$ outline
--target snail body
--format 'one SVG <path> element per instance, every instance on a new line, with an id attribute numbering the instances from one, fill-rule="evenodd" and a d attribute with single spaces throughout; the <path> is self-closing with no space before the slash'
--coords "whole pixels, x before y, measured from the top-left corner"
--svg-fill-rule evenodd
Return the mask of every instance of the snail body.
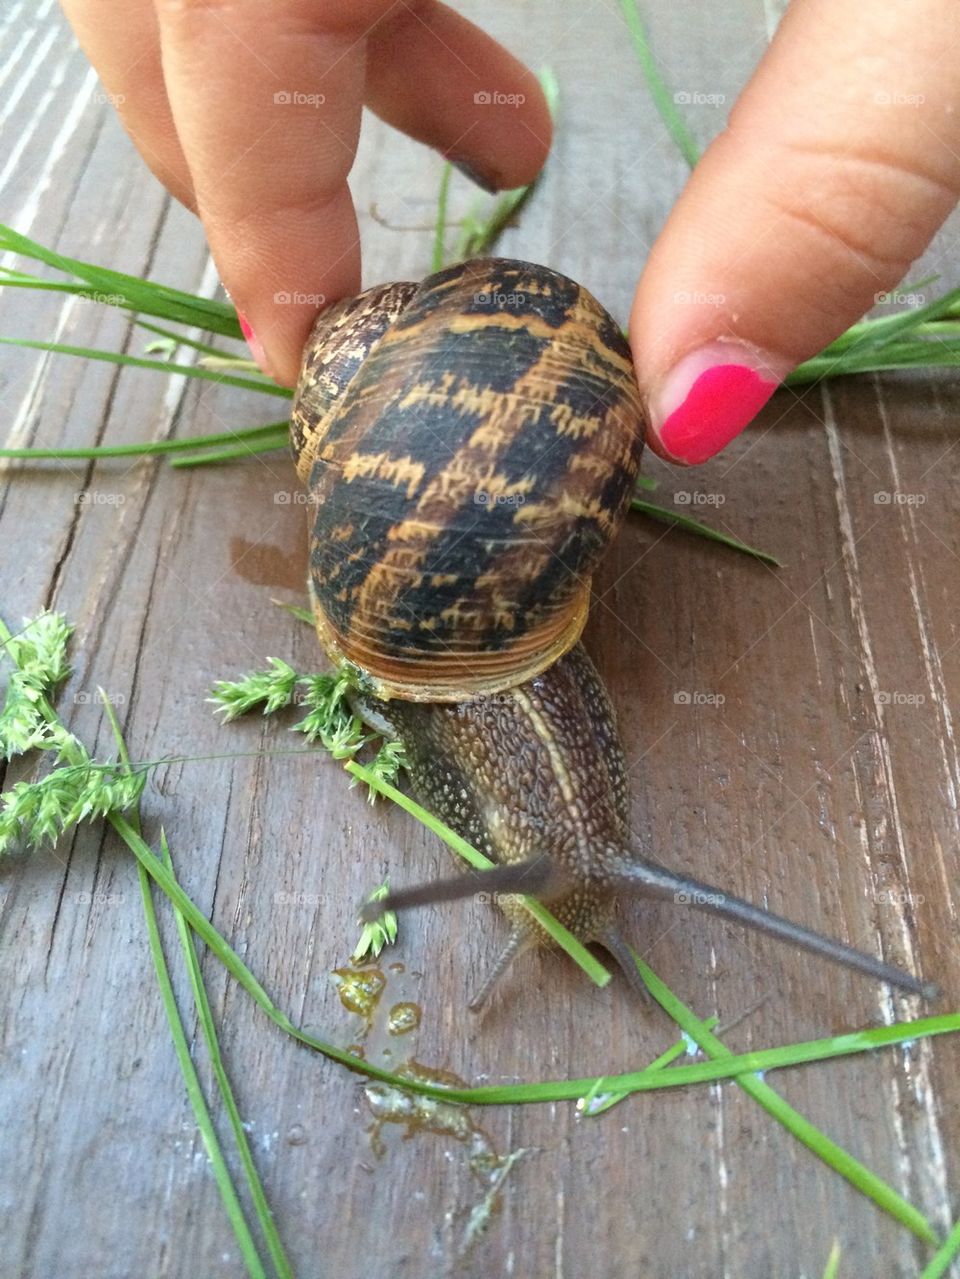
<path id="1" fill-rule="evenodd" d="M 333 662 L 356 671 L 358 713 L 403 742 L 413 792 L 434 813 L 499 865 L 493 870 L 392 892 L 378 911 L 492 891 L 511 922 L 510 937 L 472 1006 L 478 1007 L 515 955 L 546 936 L 513 895 L 532 892 L 582 941 L 604 944 L 637 986 L 637 968 L 615 918 L 625 895 L 667 896 L 745 923 L 914 992 L 932 993 L 909 974 L 647 860 L 630 843 L 624 757 L 605 690 L 579 639 L 587 614 L 591 578 L 621 524 L 637 479 L 645 418 L 627 344 L 614 320 L 583 287 L 547 268 L 503 258 L 461 262 L 422 281 L 382 285 L 319 315 L 306 346 L 291 419 L 292 453 L 310 499 L 310 584 L 319 641 Z"/>

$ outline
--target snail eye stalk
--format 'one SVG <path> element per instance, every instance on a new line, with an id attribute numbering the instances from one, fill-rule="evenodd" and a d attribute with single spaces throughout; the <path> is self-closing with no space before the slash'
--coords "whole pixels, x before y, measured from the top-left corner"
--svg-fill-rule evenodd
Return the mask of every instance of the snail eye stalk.
<path id="1" fill-rule="evenodd" d="M 875 957 L 800 925 L 708 884 L 674 873 L 650 861 L 624 856 L 619 859 L 611 873 L 612 881 L 625 893 L 673 900 L 676 905 L 685 905 L 733 921 L 839 964 L 926 1000 L 939 998 L 940 988 Z"/>
<path id="2" fill-rule="evenodd" d="M 396 911 L 418 906 L 462 899 L 480 894 L 511 893 L 535 895 L 548 895 L 559 886 L 559 878 L 555 864 L 545 853 L 529 860 L 497 866 L 486 870 L 474 870 L 402 889 L 392 890 L 387 897 L 364 903 L 360 911 L 361 922 L 371 922 L 386 910 Z"/>

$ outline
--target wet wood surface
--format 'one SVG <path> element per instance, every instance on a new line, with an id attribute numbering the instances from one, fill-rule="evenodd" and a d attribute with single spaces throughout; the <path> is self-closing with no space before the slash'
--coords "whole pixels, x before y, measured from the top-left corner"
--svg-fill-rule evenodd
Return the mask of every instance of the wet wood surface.
<path id="1" fill-rule="evenodd" d="M 647 460 L 663 501 L 778 554 L 780 571 L 642 518 L 630 520 L 599 580 L 587 640 L 617 707 L 631 772 L 633 831 L 652 856 L 941 980 L 945 1011 L 957 1006 L 958 753 L 952 714 L 960 683 L 958 612 L 960 388 L 954 378 L 868 377 L 776 397 L 758 424 L 714 462 L 687 473 Z M 142 802 L 148 838 L 165 828 L 182 883 L 293 1020 L 344 1045 L 359 1042 L 365 1025 L 342 1006 L 330 973 L 347 962 L 356 937 L 355 903 L 388 874 L 398 884 L 447 872 L 449 854 L 417 824 L 384 804 L 370 807 L 328 758 L 297 754 L 285 719 L 219 725 L 205 699 L 212 684 L 280 657 L 307 671 L 321 662 L 310 630 L 270 602 L 304 603 L 305 523 L 291 464 L 284 454 L 180 473 L 155 460 L 9 466 L 0 479 L 0 610 L 10 624 L 51 605 L 75 622 L 74 671 L 59 703 L 71 727 L 104 757 L 112 750 L 97 687 L 116 703 L 134 759 L 158 760 Z M 566 1104 L 472 1110 L 476 1133 L 415 1131 L 376 1118 L 360 1079 L 283 1036 L 208 955 L 203 966 L 228 1068 L 282 1236 L 300 1276 L 820 1276 L 836 1238 L 845 1275 L 916 1275 L 929 1250 L 807 1151 L 734 1084 L 635 1096 L 593 1120 Z M 114 836 L 89 826 L 56 847 L 8 861 L 0 872 L 2 1040 L 0 1207 L 3 1277 L 239 1276 L 244 1272 L 183 1088 L 151 966 L 134 862 Z M 499 251 L 545 262 L 581 280 L 622 320 L 648 248 L 686 173 L 650 103 L 616 8 L 495 4 L 469 9 L 532 64 L 553 66 L 563 95 L 556 147 L 539 191 Z M 643 1011 L 618 979 L 599 992 L 561 956 L 526 956 L 480 1020 L 466 1013 L 467 996 L 503 941 L 504 924 L 486 905 L 467 903 L 423 911 L 406 920 L 366 1049 L 380 1063 L 415 1060 L 481 1084 L 639 1069 L 678 1038 L 665 1014 Z M 2 219 L 63 252 L 209 294 L 218 286 L 198 224 L 168 198 L 137 157 L 58 12 L 46 4 L 35 16 L 11 6 L 2 35 L 6 150 L 0 181 Z M 735 1051 L 816 1038 L 921 1012 L 918 1005 L 768 941 L 663 905 L 628 908 L 629 933 L 648 962 L 700 1016 L 718 1016 Z M 960 1049 L 947 1038 L 770 1075 L 769 1082 L 810 1120 L 914 1203 L 941 1234 L 960 1213 Z M 198 434 L 271 420 L 276 405 L 234 390 L 6 347 L 0 356 L 0 434 L 7 444 L 81 445 Z M 367 119 L 352 183 L 361 218 L 367 283 L 427 271 L 440 159 Z M 712 137 L 770 33 L 777 6 L 741 3 L 713 11 L 687 3 L 650 12 L 655 47 L 673 90 L 726 99 L 688 107 L 700 143 Z M 141 352 L 145 340 L 111 307 L 7 289 L 0 298 L 2 334 Z M 503 1180 L 485 1230 L 470 1240 L 470 1215 L 491 1189 L 471 1155 L 523 1151 Z M 916 271 L 955 285 L 955 218 Z M 392 1040 L 384 1028 L 391 1006 L 405 999 L 422 1007 L 420 1031 Z M 182 1008 L 192 1008 L 167 910 L 162 923 Z M 485 199 L 455 180 L 453 213 Z M 4 785 L 30 774 L 17 762 Z"/>

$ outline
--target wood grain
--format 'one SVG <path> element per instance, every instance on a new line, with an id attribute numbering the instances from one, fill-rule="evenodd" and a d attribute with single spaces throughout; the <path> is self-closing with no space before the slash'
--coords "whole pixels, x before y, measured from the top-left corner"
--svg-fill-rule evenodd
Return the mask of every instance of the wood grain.
<path id="1" fill-rule="evenodd" d="M 959 683 L 960 393 L 956 379 L 888 376 L 777 395 L 756 428 L 694 474 L 647 461 L 661 497 L 781 556 L 780 572 L 646 520 L 630 521 L 598 582 L 588 640 L 617 705 L 631 769 L 635 837 L 657 858 L 936 977 L 957 1006 L 958 750 L 953 716 Z M 75 621 L 74 672 L 60 702 L 72 729 L 104 755 L 112 749 L 96 686 L 116 701 L 134 758 L 163 759 L 143 798 L 148 835 L 165 828 L 183 884 L 294 1020 L 350 1045 L 364 1026 L 341 1006 L 330 973 L 349 960 L 356 902 L 388 873 L 396 884 L 447 871 L 447 853 L 402 813 L 367 805 L 326 758 L 301 754 L 284 728 L 258 718 L 224 729 L 203 702 L 213 682 L 281 657 L 308 671 L 320 661 L 310 631 L 269 601 L 302 602 L 306 536 L 291 464 L 282 456 L 179 474 L 153 460 L 6 467 L 0 492 L 0 610 L 10 623 L 49 604 Z M 228 1066 L 281 1233 L 300 1276 L 386 1276 L 820 1276 L 835 1237 L 848 1275 L 916 1275 L 927 1250 L 807 1152 L 732 1084 L 637 1097 L 590 1121 L 567 1105 L 475 1110 L 473 1120 L 499 1154 L 521 1149 L 484 1234 L 465 1246 L 468 1215 L 488 1191 L 464 1139 L 376 1121 L 361 1081 L 283 1037 L 209 958 L 203 964 Z M 3 971 L 0 1202 L 3 1277 L 237 1276 L 244 1273 L 182 1087 L 149 961 L 134 864 L 116 839 L 91 826 L 55 848 L 8 861 L 0 871 L 0 962 Z M 533 65 L 551 64 L 562 87 L 562 124 L 542 188 L 499 248 L 573 274 L 623 319 L 644 257 L 683 181 L 684 170 L 648 99 L 615 6 L 464 5 Z M 8 148 L 0 170 L 3 220 L 64 252 L 196 290 L 217 288 L 200 229 L 140 164 L 58 13 L 48 2 L 35 15 L 11 5 L 0 33 Z M 464 1011 L 469 992 L 501 943 L 504 924 L 480 904 L 426 910 L 407 921 L 367 1050 L 379 1060 L 415 1059 L 478 1084 L 642 1067 L 676 1038 L 665 1016 L 638 1008 L 619 981 L 598 993 L 561 957 L 527 957 L 479 1022 Z M 736 1051 L 834 1033 L 916 1011 L 857 978 L 727 926 L 656 906 L 631 910 L 631 934 L 649 962 L 700 1014 L 735 1024 L 724 1039 Z M 916 1204 L 941 1232 L 960 1214 L 958 1045 L 950 1038 L 771 1077 L 789 1102 Z M 116 443 L 256 424 L 272 414 L 237 391 L 3 347 L 0 366 L 0 437 L 11 444 Z M 430 230 L 433 212 L 441 161 L 368 119 L 352 181 L 364 239 L 366 280 L 419 277 L 429 266 Z M 746 2 L 714 11 L 689 3 L 649 12 L 657 54 L 674 89 L 736 96 L 779 12 Z M 2 333 L 138 350 L 144 341 L 109 307 L 4 291 Z M 956 284 L 954 218 L 916 271 Z M 420 1032 L 391 1042 L 382 1022 L 401 998 L 423 1006 Z M 701 143 L 720 128 L 723 110 L 691 106 L 689 119 Z M 480 198 L 457 179 L 454 213 Z M 880 493 L 919 494 L 923 502 L 878 501 Z M 163 935 L 176 962 L 177 944 L 164 910 Z M 182 1008 L 190 995 L 174 961 Z M 29 774 L 16 763 L 3 784 Z"/>

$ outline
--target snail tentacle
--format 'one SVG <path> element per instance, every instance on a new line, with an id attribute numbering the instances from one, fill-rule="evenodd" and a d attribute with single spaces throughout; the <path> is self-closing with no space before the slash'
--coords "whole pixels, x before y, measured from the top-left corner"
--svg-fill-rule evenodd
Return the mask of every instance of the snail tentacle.
<path id="1" fill-rule="evenodd" d="M 388 895 L 364 904 L 360 912 L 361 922 L 371 922 L 386 910 L 395 912 L 417 906 L 457 900 L 482 894 L 512 894 L 549 895 L 552 886 L 555 892 L 562 882 L 557 867 L 547 855 L 542 854 L 527 860 L 481 870 L 472 869 L 468 872 L 391 891 Z"/>
<path id="2" fill-rule="evenodd" d="M 470 1012 L 479 1013 L 486 1004 L 492 992 L 518 955 L 535 943 L 536 937 L 536 929 L 522 922 L 513 925 L 507 939 L 491 969 L 477 992 L 470 1000 L 468 1006 Z"/>
<path id="3" fill-rule="evenodd" d="M 785 918 L 709 884 L 672 872 L 648 859 L 623 859 L 611 871 L 612 880 L 624 891 L 633 894 L 670 899 L 677 905 L 685 905 L 739 923 L 831 961 L 928 1000 L 936 999 L 940 993 L 938 987 L 875 957 Z"/>

